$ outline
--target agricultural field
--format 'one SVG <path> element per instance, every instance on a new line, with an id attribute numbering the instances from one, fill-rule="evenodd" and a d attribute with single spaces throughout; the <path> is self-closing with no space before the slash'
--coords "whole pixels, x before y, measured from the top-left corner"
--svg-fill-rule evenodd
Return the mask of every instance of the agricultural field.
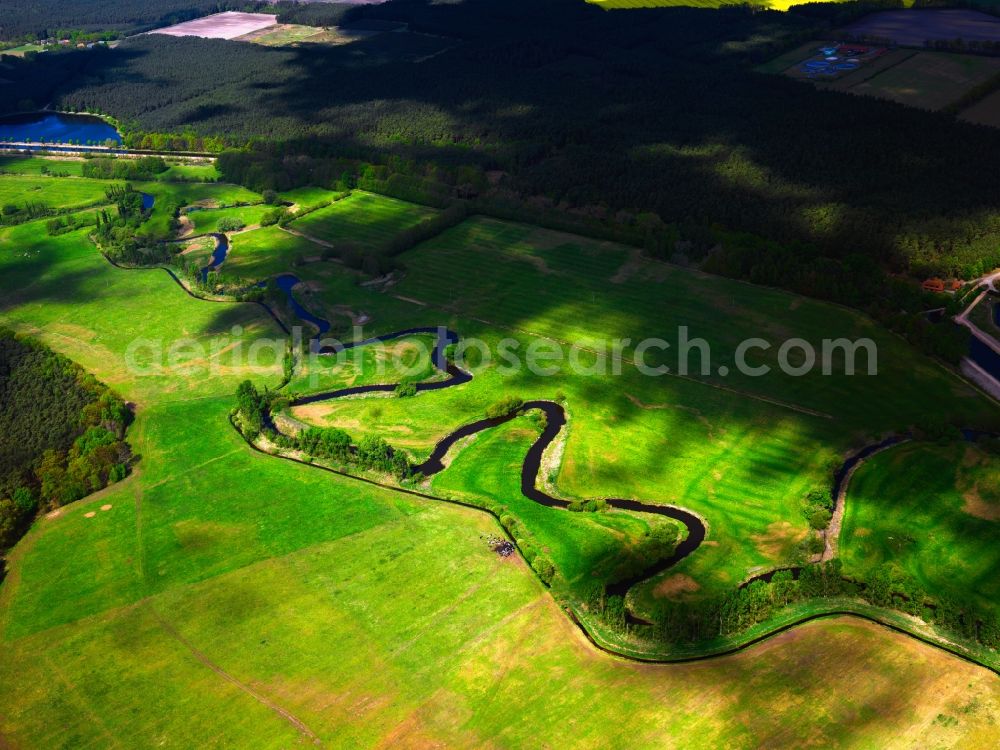
<path id="1" fill-rule="evenodd" d="M 229 425 L 237 385 L 248 377 L 262 389 L 280 385 L 285 339 L 272 319 L 256 304 L 196 300 L 160 269 L 122 270 L 107 263 L 81 230 L 53 237 L 39 220 L 0 229 L 0 324 L 33 335 L 96 375 L 137 407 L 129 438 L 141 460 L 125 482 L 41 518 L 13 551 L 0 596 L 0 744 L 46 747 L 114 746 L 283 747 L 312 743 L 331 746 L 653 746 L 678 737 L 689 747 L 894 746 L 990 747 L 1000 718 L 1000 686 L 992 672 L 857 617 L 814 620 L 729 656 L 690 664 L 644 665 L 601 653 L 568 618 L 558 595 L 617 577 L 656 526 L 674 522 L 629 511 L 571 513 L 541 506 L 521 496 L 518 469 L 544 424 L 535 412 L 519 416 L 456 447 L 441 474 L 412 488 L 476 506 L 503 503 L 559 566 L 559 586 L 548 591 L 519 555 L 498 557 L 484 539 L 505 532 L 491 515 L 260 453 Z M 750 572 L 800 559 L 808 530 L 799 501 L 811 489 L 829 482 L 829 463 L 876 437 L 942 413 L 986 430 L 1000 426 L 1000 411 L 977 392 L 857 312 L 648 260 L 629 247 L 477 216 L 401 255 L 405 272 L 394 286 L 374 288 L 356 271 L 319 258 L 323 246 L 274 226 L 235 233 L 222 274 L 258 279 L 294 270 L 315 313 L 364 323 L 364 335 L 443 324 L 496 350 L 504 338 L 528 346 L 577 343 L 585 373 L 557 361 L 554 375 L 507 372 L 481 355 L 464 361 L 476 377 L 462 386 L 408 397 L 367 397 L 292 409 L 295 419 L 345 428 L 355 440 L 375 433 L 419 459 L 441 435 L 477 418 L 504 394 L 559 401 L 570 415 L 560 459 L 538 481 L 570 499 L 622 497 L 689 507 L 708 521 L 709 537 L 695 553 L 663 576 L 631 594 L 638 610 L 677 595 L 692 601 L 731 589 Z M 878 377 L 723 375 L 736 342 L 750 335 L 817 339 L 831 334 L 870 337 L 879 345 Z M 290 225 L 332 243 L 350 240 L 374 250 L 433 210 L 367 193 L 355 193 Z M 399 372 L 379 365 L 397 359 L 420 381 L 441 377 L 427 362 L 428 335 L 350 350 L 341 363 L 306 361 L 297 366 L 287 390 L 300 392 L 392 381 Z M 602 364 L 633 361 L 637 338 L 672 335 L 680 324 L 712 344 L 710 375 L 648 377 L 625 365 L 620 376 L 600 372 Z M 156 196 L 152 226 L 165 232 L 169 206 L 258 203 L 262 196 L 225 183 L 148 182 L 136 186 Z M 912 457 L 945 490 L 958 458 L 966 472 L 955 487 L 975 487 L 989 505 L 991 464 L 915 443 L 941 460 Z M 895 493 L 900 507 L 865 539 L 885 539 L 907 511 L 908 488 L 872 483 L 858 472 L 859 517 L 869 524 L 866 498 Z M 203 228 L 229 214 L 249 218 L 257 206 L 196 210 Z M 88 180 L 37 177 L 0 174 L 0 191 L 28 179 L 60 186 Z M 881 554 L 846 542 L 861 526 L 848 515 L 842 548 L 858 549 L 858 567 Z M 612 338 L 631 338 L 617 359 L 596 354 Z M 305 189 L 281 197 L 306 206 L 327 196 Z M 900 562 L 916 570 L 938 550 L 928 547 Z M 277 343 L 253 362 L 248 355 L 263 338 Z M 955 522 L 954 495 L 938 522 Z M 773 352 L 761 352 L 753 364 L 775 364 Z M 157 708 L 137 712 L 136 698 Z"/>
<path id="2" fill-rule="evenodd" d="M 1 155 L 0 160 L 0 173 L 13 174 L 46 175 L 50 173 L 78 177 L 82 176 L 83 159 L 74 158 L 49 157 L 45 158 Z"/>
<path id="3" fill-rule="evenodd" d="M 350 196 L 309 214 L 291 223 L 290 228 L 310 237 L 335 245 L 349 243 L 365 254 L 379 250 L 398 232 L 436 213 L 434 209 L 363 191 L 354 191 Z"/>
<path id="4" fill-rule="evenodd" d="M 218 181 L 220 175 L 214 163 L 207 164 L 191 163 L 170 163 L 167 170 L 157 175 L 157 179 L 161 181 L 178 181 L 209 182 Z"/>
<path id="5" fill-rule="evenodd" d="M 1000 91 L 995 91 L 961 112 L 958 118 L 973 123 L 993 127 L 1000 127 Z"/>
<path id="6" fill-rule="evenodd" d="M 893 10 L 873 13 L 846 27 L 845 32 L 855 37 L 871 37 L 890 40 L 897 45 L 923 47 L 927 40 L 949 40 L 960 39 L 965 42 L 1000 41 L 1000 19 L 990 14 L 968 9 L 922 9 L 918 10 Z"/>
<path id="7" fill-rule="evenodd" d="M 1000 61 L 993 57 L 945 52 L 880 47 L 862 44 L 815 40 L 791 50 L 756 68 L 759 72 L 785 75 L 798 80 L 808 81 L 820 88 L 876 97 L 923 109 L 943 110 L 960 103 L 965 104 L 965 97 L 974 92 L 980 92 L 1000 75 Z M 961 118 L 990 125 L 994 94 L 987 93 L 987 97 L 964 110 Z"/>
<path id="8" fill-rule="evenodd" d="M 223 12 L 157 29 L 149 33 L 180 37 L 187 36 L 230 40 L 275 25 L 276 20 L 274 15 L 257 13 Z"/>
<path id="9" fill-rule="evenodd" d="M 313 26 L 290 24 L 278 24 L 237 38 L 237 40 L 275 47 L 286 46 L 296 46 L 303 43 L 314 44 L 345 44 L 372 36 L 375 32 L 335 28 L 324 28 Z"/>
<path id="10" fill-rule="evenodd" d="M 938 52 L 921 52 L 849 90 L 854 93 L 878 97 L 925 109 L 940 110 L 959 100 L 965 92 L 987 82 L 1000 73 L 1000 61 L 996 58 Z"/>

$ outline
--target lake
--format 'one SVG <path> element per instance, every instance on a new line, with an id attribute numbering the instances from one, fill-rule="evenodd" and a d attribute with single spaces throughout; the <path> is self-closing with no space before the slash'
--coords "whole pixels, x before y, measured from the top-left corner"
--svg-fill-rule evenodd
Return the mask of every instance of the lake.
<path id="1" fill-rule="evenodd" d="M 115 128 L 103 120 L 94 116 L 42 112 L 30 114 L 0 118 L 0 142 L 27 142 L 101 144 L 110 141 L 117 146 L 122 143 L 121 137 Z"/>

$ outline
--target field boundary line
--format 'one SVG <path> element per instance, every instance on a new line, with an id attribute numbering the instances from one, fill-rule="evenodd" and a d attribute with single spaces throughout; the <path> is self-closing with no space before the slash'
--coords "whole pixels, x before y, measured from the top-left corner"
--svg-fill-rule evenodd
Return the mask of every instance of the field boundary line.
<path id="1" fill-rule="evenodd" d="M 99 713 L 95 712 L 87 699 L 83 697 L 75 684 L 69 680 L 60 666 L 48 653 L 42 652 L 44 661 L 62 684 L 73 700 L 83 711 L 111 744 L 120 748 L 120 743 L 101 720 Z"/>
<path id="2" fill-rule="evenodd" d="M 297 229 L 293 229 L 289 227 L 283 227 L 279 225 L 279 229 L 289 234 L 306 240 L 322 247 L 330 249 L 334 249 L 334 244 L 318 238 Z"/>
<path id="3" fill-rule="evenodd" d="M 844 89 L 839 89 L 842 91 L 853 93 L 853 89 L 858 86 L 873 80 L 884 73 L 891 70 L 908 61 L 919 54 L 921 50 L 912 50 L 910 54 L 888 66 L 870 72 L 870 75 L 862 78 Z"/>
<path id="4" fill-rule="evenodd" d="M 313 742 L 316 746 L 322 746 L 321 740 L 307 725 L 288 710 L 280 706 L 238 679 L 212 660 L 185 637 L 154 608 L 151 604 L 147 603 L 147 607 L 164 630 L 187 649 L 200 663 L 276 714 Z"/>

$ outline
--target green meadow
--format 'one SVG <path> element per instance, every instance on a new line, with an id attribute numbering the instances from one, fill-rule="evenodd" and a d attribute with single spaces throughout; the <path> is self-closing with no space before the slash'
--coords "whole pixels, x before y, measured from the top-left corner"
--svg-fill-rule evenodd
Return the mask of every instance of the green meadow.
<path id="1" fill-rule="evenodd" d="M 227 219 L 242 222 L 244 226 L 248 227 L 259 224 L 262 215 L 272 208 L 264 205 L 247 206 L 190 211 L 186 215 L 192 226 L 195 234 L 200 234 L 220 232 L 219 223 Z"/>
<path id="2" fill-rule="evenodd" d="M 78 177 L 82 176 L 83 160 L 74 158 L 52 158 L 30 157 L 10 155 L 2 155 L 0 159 L 0 172 L 8 174 L 42 175 L 49 173 Z"/>
<path id="3" fill-rule="evenodd" d="M 675 504 L 698 513 L 709 526 L 708 543 L 662 577 L 683 576 L 685 599 L 724 593 L 755 572 L 803 562 L 810 531 L 800 507 L 809 490 L 830 488 L 831 470 L 848 452 L 884 434 L 909 428 L 937 414 L 964 424 L 994 424 L 997 410 L 958 379 L 856 313 L 781 292 L 716 278 L 645 260 L 627 248 L 491 219 L 472 219 L 402 256 L 406 277 L 386 295 L 335 279 L 336 268 L 302 267 L 297 273 L 313 284 L 313 299 L 347 305 L 372 317 L 365 335 L 409 326 L 445 324 L 469 338 L 481 340 L 494 355 L 489 362 L 479 362 L 471 348 L 469 362 L 477 377 L 462 387 L 405 399 L 368 398 L 314 404 L 292 409 L 298 420 L 341 427 L 354 434 L 378 434 L 422 461 L 436 442 L 459 426 L 482 416 L 488 406 L 507 394 L 564 401 L 571 422 L 561 460 L 550 478 L 558 494 L 570 499 L 622 497 Z M 878 375 L 718 376 L 716 361 L 726 363 L 740 341 L 757 335 L 778 342 L 797 335 L 817 345 L 825 337 L 870 337 L 878 348 Z M 674 336 L 681 325 L 711 345 L 714 373 L 704 378 L 642 375 L 632 364 L 635 342 L 625 347 L 619 375 L 609 375 L 615 360 L 597 355 L 606 340 Z M 504 339 L 523 355 L 531 345 L 578 345 L 578 363 L 593 374 L 576 372 L 567 353 L 552 375 L 533 374 L 524 368 L 505 373 L 496 354 Z M 633 592 L 634 603 L 642 610 L 673 590 L 660 579 Z M 752 363 L 778 368 L 772 348 Z M 920 393 L 938 393 L 933 414 Z"/>
<path id="4" fill-rule="evenodd" d="M 391 198 L 362 191 L 354 191 L 351 195 L 328 206 L 317 210 L 291 223 L 291 228 L 331 244 L 352 243 L 362 252 L 379 251 L 385 243 L 399 232 L 436 213 L 433 209 Z"/>
<path id="5" fill-rule="evenodd" d="M 895 566 L 930 594 L 960 601 L 972 601 L 984 609 L 997 609 L 1000 585 L 1000 458 L 978 446 L 964 442 L 947 444 L 911 444 L 875 457 L 857 472 L 852 483 L 840 537 L 840 553 L 847 573 L 863 578 L 879 565 Z"/>
<path id="6" fill-rule="evenodd" d="M 230 247 L 225 266 L 225 273 L 249 279 L 263 279 L 288 271 L 305 259 L 318 255 L 321 249 L 309 241 L 285 231 L 275 225 L 235 233 L 230 238 Z"/>
<path id="7" fill-rule="evenodd" d="M 281 381 L 281 347 L 246 361 L 254 342 L 266 336 L 284 345 L 276 324 L 255 305 L 193 300 L 162 269 L 123 271 L 108 264 L 81 230 L 52 238 L 40 221 L 0 229 L 0 324 L 33 335 L 93 373 L 136 406 L 128 437 L 140 459 L 128 480 L 41 519 L 12 552 L 0 593 L 0 744 L 18 747 L 219 747 L 538 746 L 628 747 L 660 745 L 671 736 L 692 747 L 991 745 L 1000 704 L 1000 683 L 987 671 L 873 624 L 850 618 L 818 619 L 734 655 L 687 665 L 644 666 L 596 650 L 519 557 L 499 559 L 482 539 L 503 530 L 485 513 L 402 493 L 256 452 L 229 426 L 237 383 L 274 387 Z M 567 498 L 615 496 L 678 504 L 702 514 L 710 527 L 706 544 L 669 574 L 691 578 L 686 597 L 727 590 L 751 571 L 796 560 L 807 528 L 798 506 L 807 491 L 828 481 L 829 462 L 875 435 L 913 425 L 928 411 L 989 427 L 996 408 L 956 378 L 852 312 L 795 297 L 644 261 L 623 247 L 476 218 L 403 255 L 404 280 L 384 293 L 360 285 L 361 276 L 333 262 L 294 263 L 317 247 L 274 226 L 236 234 L 223 273 L 259 279 L 294 268 L 321 315 L 369 319 L 364 335 L 442 323 L 495 349 L 502 340 L 580 342 L 584 364 L 599 363 L 592 350 L 604 337 L 662 335 L 682 322 L 721 351 L 765 325 L 765 335 L 870 335 L 879 346 L 880 375 L 873 378 L 652 378 L 624 366 L 621 375 L 577 374 L 563 361 L 552 376 L 502 371 L 497 362 L 469 357 L 476 378 L 462 387 L 405 398 L 368 398 L 318 405 L 300 418 L 382 436 L 420 458 L 441 435 L 477 418 L 502 395 L 559 399 L 570 414 L 561 461 L 542 479 Z M 519 496 L 518 468 L 540 425 L 530 413 L 457 447 L 446 470 L 420 489 L 476 504 L 502 504 L 517 516 L 556 563 L 567 587 L 614 575 L 656 521 L 631 513 L 568 513 L 539 507 Z M 319 390 L 395 378 L 385 358 L 413 367 L 413 378 L 433 377 L 416 337 L 350 352 L 342 364 L 302 362 L 290 390 Z M 152 222 L 166 232 L 169 205 L 253 203 L 262 198 L 239 187 L 214 183 L 143 183 L 157 201 Z M 368 227 L 371 246 L 380 242 L 372 200 L 406 226 L 426 210 L 363 195 L 336 226 Z M 634 594 L 638 608 L 664 594 L 655 580 Z M 13 190 L 26 177 L 0 175 L 0 190 Z M 55 186 L 85 181 L 27 176 Z M 954 471 L 956 455 L 945 454 L 939 464 Z M 865 498 L 865 474 L 858 472 L 857 496 Z"/>
<path id="8" fill-rule="evenodd" d="M 0 206 L 13 205 L 23 207 L 27 204 L 41 204 L 51 208 L 76 208 L 106 202 L 105 191 L 111 182 L 93 179 L 79 178 L 74 179 L 53 177 L 26 172 L 21 174 L 6 174 L 0 180 Z"/>

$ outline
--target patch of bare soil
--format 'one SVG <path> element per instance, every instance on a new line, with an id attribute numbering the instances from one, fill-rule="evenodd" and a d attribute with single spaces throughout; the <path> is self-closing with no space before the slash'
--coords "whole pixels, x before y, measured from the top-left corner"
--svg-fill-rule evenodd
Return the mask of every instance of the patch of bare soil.
<path id="1" fill-rule="evenodd" d="M 982 498 L 978 490 L 978 486 L 974 486 L 973 488 L 963 494 L 964 503 L 963 506 L 963 511 L 971 515 L 985 520 L 994 521 L 1000 520 L 1000 504 L 989 502 Z"/>
<path id="2" fill-rule="evenodd" d="M 617 284 L 624 284 L 647 265 L 640 250 L 634 248 L 629 254 L 627 259 L 617 270 L 615 274 L 611 277 L 610 282 Z"/>
<path id="3" fill-rule="evenodd" d="M 804 540 L 808 532 L 805 528 L 796 527 L 788 521 L 770 523 L 765 534 L 752 535 L 751 539 L 759 552 L 766 557 L 773 560 L 784 559 Z"/>
<path id="4" fill-rule="evenodd" d="M 693 593 L 700 590 L 700 586 L 692 577 L 679 573 L 668 577 L 656 585 L 653 591 L 654 596 L 658 598 L 667 598 L 673 600 L 682 599 L 684 594 Z"/>
<path id="5" fill-rule="evenodd" d="M 180 229 L 178 236 L 179 239 L 187 237 L 194 232 L 194 225 L 188 216 L 183 214 L 178 218 Z"/>

